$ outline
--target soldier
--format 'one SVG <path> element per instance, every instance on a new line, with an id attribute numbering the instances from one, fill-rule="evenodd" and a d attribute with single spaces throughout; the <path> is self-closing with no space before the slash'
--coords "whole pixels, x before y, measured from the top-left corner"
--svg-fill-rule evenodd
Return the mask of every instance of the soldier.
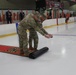
<path id="1" fill-rule="evenodd" d="M 30 28 L 29 31 L 29 50 L 31 50 L 36 51 L 38 46 L 38 40 L 39 40 L 36 30 L 34 28 Z M 39 20 L 41 21 L 37 23 L 37 26 L 41 27 L 44 32 L 44 33 L 48 34 L 47 33 L 42 27 L 42 21 L 43 23 L 42 19 Z M 35 13 L 35 16 L 36 14 L 39 18 L 41 15 L 40 13 Z M 32 42 L 34 42 L 34 47 L 32 47 Z M 46 19 L 46 16 L 43 14 L 42 14 L 45 19 Z"/>
<path id="2" fill-rule="evenodd" d="M 33 28 L 41 34 L 47 38 L 52 38 L 54 36 L 51 34 L 46 33 L 42 30 L 45 30 L 37 25 L 40 21 L 39 19 L 41 18 L 37 18 L 39 17 L 33 13 L 31 13 L 29 14 L 19 23 L 18 28 L 19 41 L 20 53 L 20 54 L 24 54 L 26 56 L 30 56 L 28 55 L 32 52 L 28 50 L 28 42 L 27 33 L 27 29 L 30 30 L 28 29 Z"/>

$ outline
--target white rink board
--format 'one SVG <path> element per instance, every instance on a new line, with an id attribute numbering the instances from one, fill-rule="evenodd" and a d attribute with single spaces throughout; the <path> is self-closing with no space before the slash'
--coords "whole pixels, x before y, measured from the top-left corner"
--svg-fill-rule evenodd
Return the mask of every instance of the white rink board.
<path id="1" fill-rule="evenodd" d="M 0 35 L 10 34 L 15 33 L 17 33 L 16 28 L 16 23 L 11 23 L 13 24 L 4 24 L 0 25 Z M 43 27 L 48 26 L 54 26 L 52 25 L 57 26 L 57 19 L 47 19 L 49 20 L 45 20 L 42 24 L 43 24 Z M 59 18 L 58 20 L 58 24 L 65 24 L 65 18 Z M 76 18 L 76 17 L 70 17 L 68 22 L 71 23 L 69 22 L 74 22 Z"/>

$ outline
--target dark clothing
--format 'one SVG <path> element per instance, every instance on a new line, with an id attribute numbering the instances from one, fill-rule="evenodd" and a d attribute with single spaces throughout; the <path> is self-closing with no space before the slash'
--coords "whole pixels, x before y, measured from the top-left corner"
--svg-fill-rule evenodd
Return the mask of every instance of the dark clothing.
<path id="1" fill-rule="evenodd" d="M 7 10 L 6 15 L 7 24 L 12 23 L 12 14 L 9 10 L 8 12 Z"/>
<path id="2" fill-rule="evenodd" d="M 25 15 L 25 13 L 24 12 L 20 12 L 19 17 L 21 21 L 24 17 Z"/>

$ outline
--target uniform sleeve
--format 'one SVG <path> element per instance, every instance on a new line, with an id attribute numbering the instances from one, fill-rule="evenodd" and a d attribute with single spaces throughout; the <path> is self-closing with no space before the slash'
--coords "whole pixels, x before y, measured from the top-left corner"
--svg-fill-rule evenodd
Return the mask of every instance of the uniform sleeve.
<path id="1" fill-rule="evenodd" d="M 40 23 L 41 24 L 36 25 L 40 27 L 42 31 L 46 34 L 48 34 L 46 30 L 44 29 L 42 24 Z"/>
<path id="2" fill-rule="evenodd" d="M 29 22 L 30 27 L 34 28 L 34 29 L 44 36 L 45 34 L 49 34 L 41 27 L 37 25 L 41 23 L 38 23 L 34 20 L 32 20 L 31 23 Z"/>
<path id="3" fill-rule="evenodd" d="M 36 26 L 35 30 L 37 31 L 44 36 L 46 34 L 48 34 L 44 29 L 39 27 L 40 26 Z"/>
<path id="4" fill-rule="evenodd" d="M 47 34 L 48 34 L 46 30 L 42 27 L 43 28 L 41 28 L 44 33 Z"/>
<path id="5" fill-rule="evenodd" d="M 37 25 L 37 23 L 30 25 L 37 31 L 44 36 L 45 34 L 49 34 L 45 31 L 46 30 L 41 27 Z"/>

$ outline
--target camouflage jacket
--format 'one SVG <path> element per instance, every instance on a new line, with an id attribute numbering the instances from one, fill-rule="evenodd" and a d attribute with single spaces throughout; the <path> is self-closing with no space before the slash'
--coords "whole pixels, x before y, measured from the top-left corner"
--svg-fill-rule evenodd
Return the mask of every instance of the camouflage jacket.
<path id="1" fill-rule="evenodd" d="M 36 24 L 41 24 L 37 22 L 36 22 L 34 18 L 31 16 L 35 15 L 31 13 L 27 15 L 19 24 L 18 29 L 18 33 L 20 34 L 24 34 L 27 29 L 30 30 L 28 29 L 33 28 L 41 34 L 43 35 L 48 34 L 47 32 L 43 32 L 46 30 L 42 29 L 43 28 L 39 26 Z"/>

